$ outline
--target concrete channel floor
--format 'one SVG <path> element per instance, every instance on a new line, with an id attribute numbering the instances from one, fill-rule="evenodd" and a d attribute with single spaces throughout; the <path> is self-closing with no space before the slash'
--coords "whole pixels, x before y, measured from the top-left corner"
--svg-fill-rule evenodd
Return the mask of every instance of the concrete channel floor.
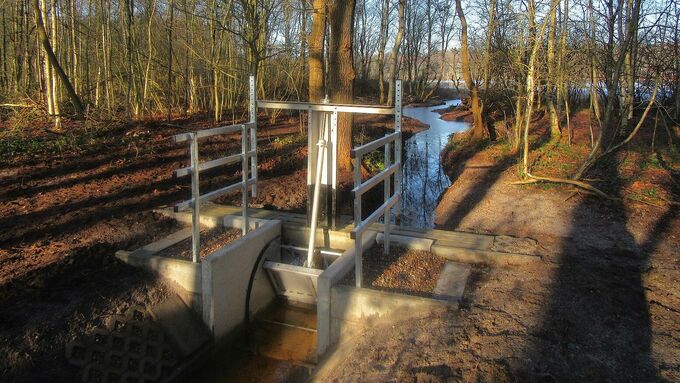
<path id="1" fill-rule="evenodd" d="M 258 354 L 273 359 L 293 362 L 311 366 L 315 363 L 316 357 L 317 334 L 316 327 L 316 307 L 300 307 L 288 305 L 281 303 L 275 303 L 256 318 L 258 322 L 255 334 Z"/>

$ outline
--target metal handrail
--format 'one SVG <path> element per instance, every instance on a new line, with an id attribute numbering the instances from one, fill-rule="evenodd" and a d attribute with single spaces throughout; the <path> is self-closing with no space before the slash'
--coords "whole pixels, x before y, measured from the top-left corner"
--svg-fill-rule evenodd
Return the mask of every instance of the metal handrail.
<path id="1" fill-rule="evenodd" d="M 195 133 L 197 138 L 204 138 L 219 135 L 234 133 L 242 130 L 244 126 L 251 128 L 255 126 L 255 122 L 247 122 L 249 123 L 231 125 L 201 130 L 195 132 L 191 132 L 178 134 L 174 136 L 174 142 L 178 143 L 190 140 L 191 138 L 191 134 Z"/>
<path id="2" fill-rule="evenodd" d="M 202 172 L 216 167 L 228 165 L 241 161 L 243 157 L 241 153 L 237 154 L 212 160 L 205 162 L 200 163 L 198 167 L 198 171 Z M 189 166 L 182 168 L 178 169 L 173 172 L 173 178 L 180 178 L 191 174 L 193 167 Z"/>
<path id="3" fill-rule="evenodd" d="M 364 194 L 369 190 L 380 183 L 382 181 L 389 177 L 393 174 L 399 169 L 400 163 L 395 163 L 380 172 L 369 179 L 363 182 L 358 186 L 353 189 L 352 192 L 360 196 Z"/>
<path id="4" fill-rule="evenodd" d="M 358 156 L 362 156 L 378 148 L 396 140 L 401 138 L 401 134 L 400 130 L 390 134 L 385 135 L 385 136 L 350 150 L 350 157 L 355 158 Z"/>
<path id="5" fill-rule="evenodd" d="M 390 115 L 395 113 L 395 108 L 381 105 L 368 105 L 346 104 L 320 103 L 316 103 L 289 101 L 258 100 L 257 103 L 260 108 L 309 111 L 334 112 L 354 113 L 365 114 L 377 114 Z"/>
<path id="6" fill-rule="evenodd" d="M 236 191 L 242 187 L 242 181 L 231 185 L 220 189 L 215 190 L 200 196 L 199 199 L 199 204 L 205 203 L 215 199 L 219 197 Z M 190 199 L 176 204 L 173 209 L 175 212 L 179 212 L 194 207 L 194 200 Z M 255 185 L 256 180 L 253 176 L 247 180 L 248 187 L 251 187 Z"/>
<path id="7" fill-rule="evenodd" d="M 252 189 L 252 196 L 256 197 L 257 171 L 257 136 L 255 86 L 254 78 L 252 75 L 249 80 L 250 86 L 250 119 L 248 123 L 232 125 L 178 134 L 173 137 L 176 143 L 188 141 L 190 154 L 190 166 L 177 169 L 173 172 L 173 177 L 177 178 L 191 175 L 192 198 L 174 205 L 174 211 L 177 212 L 192 208 L 192 262 L 198 262 L 200 258 L 200 205 L 221 196 L 242 189 L 242 234 L 246 235 L 249 229 L 247 212 L 248 200 L 248 191 Z M 241 153 L 215 159 L 200 163 L 199 158 L 199 152 L 198 143 L 199 139 L 219 135 L 234 133 L 241 131 Z M 200 195 L 200 173 L 206 170 L 239 162 L 242 164 L 241 169 L 242 174 L 241 181 L 225 187 Z"/>
<path id="8" fill-rule="evenodd" d="M 395 121 L 395 132 L 350 150 L 350 156 L 355 159 L 354 172 L 354 218 L 355 226 L 351 233 L 351 237 L 355 242 L 355 283 L 357 287 L 361 287 L 363 274 L 363 259 L 362 234 L 374 223 L 383 217 L 385 222 L 384 229 L 384 251 L 387 255 L 390 250 L 390 232 L 391 212 L 401 197 L 401 98 L 401 81 L 397 80 L 395 86 L 395 106 L 393 110 Z M 385 169 L 363 182 L 361 178 L 361 163 L 363 156 L 381 147 L 384 147 Z M 361 196 L 382 182 L 384 186 L 384 203 L 366 218 L 362 220 L 362 209 Z M 391 191 L 391 176 L 395 175 L 395 185 L 394 196 Z M 395 153 L 393 165 L 391 157 L 393 144 Z"/>

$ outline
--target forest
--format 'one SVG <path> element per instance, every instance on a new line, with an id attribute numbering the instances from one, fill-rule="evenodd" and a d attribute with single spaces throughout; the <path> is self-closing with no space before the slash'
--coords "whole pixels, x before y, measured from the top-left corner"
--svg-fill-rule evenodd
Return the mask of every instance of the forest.
<path id="1" fill-rule="evenodd" d="M 375 249 L 366 252 L 382 268 L 371 278 L 369 288 L 431 298 L 445 263 L 462 262 L 469 268 L 459 299 L 449 309 L 389 323 L 373 322 L 336 355 L 334 364 L 255 365 L 253 372 L 283 371 L 283 380 L 254 375 L 251 381 L 287 381 L 301 369 L 320 381 L 680 381 L 680 298 L 677 253 L 680 237 L 680 4 L 678 0 L 0 0 L 0 355 L 0 375 L 11 381 L 73 381 L 86 367 L 67 362 L 69 346 L 136 307 L 150 307 L 175 292 L 175 286 L 113 256 L 120 251 L 131 253 L 186 228 L 166 211 L 190 195 L 189 181 L 175 179 L 172 172 L 190 164 L 188 149 L 172 140 L 176 134 L 254 121 L 258 195 L 227 194 L 215 200 L 221 206 L 245 206 L 259 214 L 303 215 L 309 199 L 307 113 L 268 109 L 249 115 L 249 78 L 254 75 L 257 100 L 394 106 L 397 80 L 403 81 L 403 154 L 399 147 L 404 173 L 403 216 L 393 222 L 430 246 L 390 257 Z M 352 215 L 352 173 L 362 181 L 388 171 L 391 149 L 368 152 L 361 162 L 353 159 L 350 150 L 395 131 L 395 121 L 388 116 L 338 114 L 339 214 Z M 238 181 L 249 168 L 231 165 L 195 178 L 203 193 Z M 247 133 L 214 137 L 201 144 L 202 155 L 211 160 L 240 149 Z M 401 168 L 364 199 L 365 210 L 395 194 Z M 441 242 L 456 248 L 459 259 L 443 258 L 432 251 Z M 254 366 L 240 356 L 231 364 Z M 426 122 L 417 119 L 428 112 L 437 118 Z"/>
<path id="2" fill-rule="evenodd" d="M 663 107 L 663 118 L 677 120 L 680 107 L 678 71 L 678 27 L 680 11 L 676 2 L 649 1 L 508 1 L 496 0 L 467 2 L 447 0 L 406 1 L 370 0 L 328 3 L 324 1 L 166 0 L 83 1 L 75 0 L 20 0 L 1 3 L 2 69 L 0 83 L 3 119 L 22 113 L 20 108 L 32 108 L 54 119 L 58 129 L 62 118 L 114 118 L 137 119 L 208 112 L 216 122 L 225 119 L 225 113 L 243 107 L 245 83 L 249 74 L 257 75 L 259 98 L 302 100 L 314 95 L 308 80 L 332 86 L 335 69 L 344 60 L 352 61 L 347 73 L 359 92 L 379 90 L 378 102 L 388 102 L 391 79 L 403 79 L 411 101 L 420 102 L 429 100 L 442 83 L 470 91 L 475 118 L 475 135 L 497 136 L 489 120 L 499 120 L 495 113 L 516 121 L 507 134 L 512 142 L 519 142 L 522 122 L 535 109 L 548 108 L 553 135 L 569 129 L 564 116 L 587 105 L 605 128 L 615 125 L 625 130 L 631 125 L 635 109 L 655 95 L 655 105 Z M 334 56 L 349 46 L 352 52 Z"/>

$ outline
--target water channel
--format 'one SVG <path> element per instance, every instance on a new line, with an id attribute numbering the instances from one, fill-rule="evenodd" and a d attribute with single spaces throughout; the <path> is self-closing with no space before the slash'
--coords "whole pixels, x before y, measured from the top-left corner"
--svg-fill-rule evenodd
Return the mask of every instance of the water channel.
<path id="1" fill-rule="evenodd" d="M 403 167 L 403 184 L 401 208 L 402 210 L 401 225 L 406 226 L 425 228 L 434 228 L 434 213 L 441 195 L 451 184 L 441 165 L 440 153 L 446 145 L 451 134 L 467 130 L 470 124 L 464 122 L 451 122 L 440 119 L 440 114 L 433 110 L 460 104 L 460 99 L 449 100 L 443 105 L 420 107 L 407 107 L 403 109 L 403 115 L 416 119 L 430 126 L 430 128 L 416 134 L 407 140 L 404 144 L 405 157 Z"/>
<path id="2" fill-rule="evenodd" d="M 427 130 L 417 133 L 404 142 L 404 147 L 402 216 L 401 224 L 405 226 L 428 228 L 434 227 L 434 212 L 440 196 L 452 184 L 441 166 L 440 153 L 447 143 L 450 135 L 468 129 L 469 125 L 463 122 L 450 122 L 442 120 L 434 110 L 460 104 L 460 99 L 448 100 L 444 105 L 424 107 L 403 108 L 403 115 L 416 119 L 430 126 Z M 255 355 L 241 347 L 229 347 L 228 350 L 216 353 L 212 358 L 207 358 L 202 366 L 190 376 L 185 378 L 184 382 L 290 382 L 305 381 L 309 378 L 311 369 L 307 366 L 295 362 L 283 361 L 281 356 Z M 278 338 L 275 334 L 263 337 L 271 343 L 291 344 L 305 344 L 305 339 Z M 310 332 L 307 337 L 315 337 L 316 333 Z"/>

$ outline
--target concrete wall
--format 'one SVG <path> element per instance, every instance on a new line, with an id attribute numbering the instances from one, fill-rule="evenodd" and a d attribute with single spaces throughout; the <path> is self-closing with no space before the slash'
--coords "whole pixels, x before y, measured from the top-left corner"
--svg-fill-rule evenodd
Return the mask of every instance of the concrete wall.
<path id="1" fill-rule="evenodd" d="M 147 268 L 176 283 L 183 291 L 178 292 L 186 304 L 191 307 L 201 316 L 216 340 L 220 340 L 243 323 L 245 316 L 245 305 L 247 286 L 255 263 L 262 250 L 267 247 L 266 254 L 261 258 L 280 262 L 281 221 L 249 218 L 250 232 L 245 236 L 216 251 L 198 263 L 155 255 L 159 252 L 191 236 L 191 228 L 183 229 L 164 238 L 131 252 L 117 251 L 116 257 L 134 266 Z M 271 302 L 275 295 L 265 271 L 260 268 L 256 273 L 251 294 L 251 314 L 259 311 Z M 242 224 L 241 218 L 226 217 L 201 220 L 210 225 L 240 228 Z"/>
<path id="2" fill-rule="evenodd" d="M 334 231 L 327 229 L 320 228 L 316 230 L 315 242 L 315 246 L 320 247 L 326 247 L 334 249 L 339 249 L 343 250 L 348 249 L 354 246 L 354 241 L 350 236 L 350 232 Z M 309 245 L 309 240 L 311 229 L 298 225 L 284 225 L 283 230 L 283 239 L 285 244 L 306 247 Z"/>
<path id="3" fill-rule="evenodd" d="M 330 335 L 330 345 L 340 342 L 344 337 L 353 335 L 365 327 L 374 325 L 380 322 L 386 322 L 399 321 L 428 315 L 439 310 L 444 311 L 451 307 L 456 307 L 456 304 L 448 304 L 439 300 L 394 293 L 350 286 L 338 285 L 331 288 Z"/>
<path id="4" fill-rule="evenodd" d="M 320 275 L 317 280 L 317 355 L 320 357 L 331 344 L 331 287 L 338 282 L 348 273 L 354 269 L 355 255 L 354 247 L 352 245 Z M 362 237 L 362 247 L 365 251 L 375 244 L 376 237 L 376 233 L 368 231 Z"/>
<path id="5" fill-rule="evenodd" d="M 367 326 L 374 325 L 380 321 L 389 321 L 402 320 L 429 314 L 437 310 L 446 310 L 457 305 L 438 300 L 418 297 L 337 284 L 354 268 L 355 254 L 352 246 L 339 258 L 328 267 L 318 278 L 317 305 L 317 355 L 319 359 L 333 346 L 339 343 L 342 339 L 355 333 Z M 369 232 L 362 237 L 362 248 L 366 250 L 376 243 L 376 232 Z"/>
<path id="6" fill-rule="evenodd" d="M 187 238 L 191 237 L 191 228 L 185 228 L 168 236 L 150 244 L 144 246 L 131 252 L 121 251 L 116 252 L 116 257 L 124 262 L 134 266 L 146 268 L 154 271 L 177 284 L 189 293 L 201 295 L 201 271 L 200 264 L 190 261 L 159 256 L 155 255 L 161 251 Z"/>
<path id="7" fill-rule="evenodd" d="M 206 324 L 213 334 L 215 340 L 220 341 L 227 337 L 244 323 L 247 288 L 252 271 L 255 267 L 260 253 L 265 252 L 260 261 L 267 259 L 276 261 L 280 260 L 281 221 L 267 221 L 256 230 L 252 231 L 245 236 L 205 258 L 201 263 L 202 271 L 202 285 L 203 319 Z M 265 307 L 275 298 L 275 294 L 264 271 L 260 267 L 256 273 L 250 300 L 251 304 L 251 314 L 256 312 Z"/>

